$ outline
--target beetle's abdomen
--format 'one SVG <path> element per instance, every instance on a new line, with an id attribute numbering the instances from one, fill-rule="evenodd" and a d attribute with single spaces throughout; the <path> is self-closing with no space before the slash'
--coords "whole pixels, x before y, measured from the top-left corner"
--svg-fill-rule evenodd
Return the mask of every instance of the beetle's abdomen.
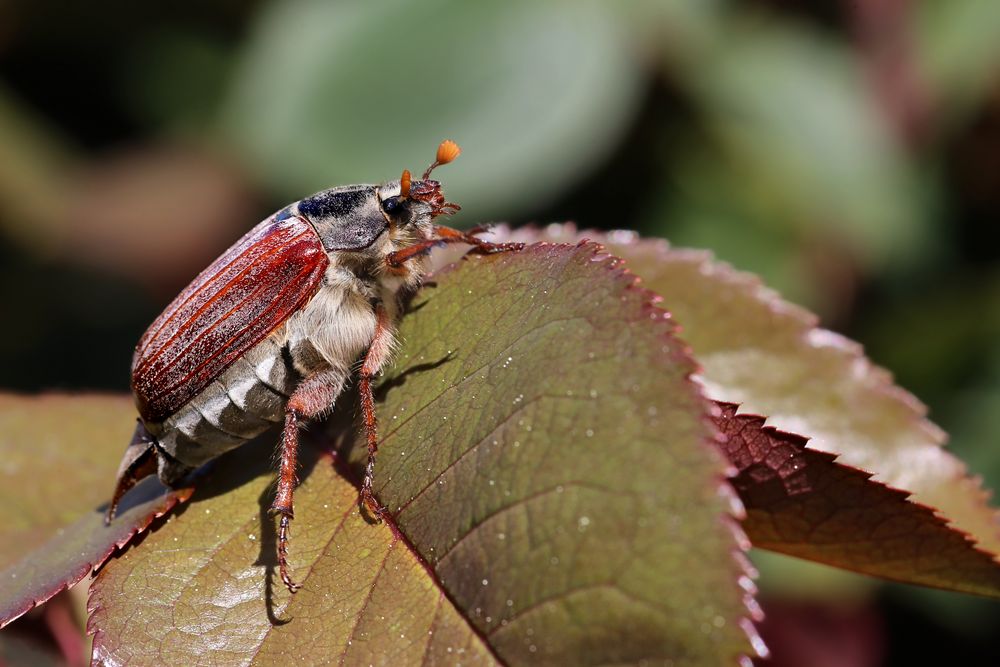
<path id="1" fill-rule="evenodd" d="M 253 229 L 208 267 L 165 309 L 140 340 L 133 360 L 132 387 L 141 416 L 147 422 L 162 422 L 187 412 L 187 403 L 209 387 L 226 371 L 307 303 L 319 289 L 329 260 L 313 227 L 305 219 L 294 216 L 279 220 L 274 215 Z"/>
<path id="2" fill-rule="evenodd" d="M 179 476 L 258 435 L 283 419 L 285 402 L 296 386 L 297 374 L 287 366 L 279 342 L 270 336 L 239 358 L 201 392 L 161 424 L 152 424 L 150 429 L 164 451 L 179 463 L 175 474 Z"/>

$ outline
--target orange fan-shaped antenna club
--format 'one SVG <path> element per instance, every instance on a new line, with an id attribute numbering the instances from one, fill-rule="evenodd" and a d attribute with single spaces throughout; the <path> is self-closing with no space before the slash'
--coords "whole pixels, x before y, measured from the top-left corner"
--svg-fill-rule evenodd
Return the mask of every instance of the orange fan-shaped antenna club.
<path id="1" fill-rule="evenodd" d="M 435 160 L 424 173 L 422 177 L 424 180 L 428 179 L 432 171 L 437 167 L 454 161 L 461 153 L 461 149 L 458 144 L 451 140 L 445 140 L 440 143 L 437 151 Z"/>

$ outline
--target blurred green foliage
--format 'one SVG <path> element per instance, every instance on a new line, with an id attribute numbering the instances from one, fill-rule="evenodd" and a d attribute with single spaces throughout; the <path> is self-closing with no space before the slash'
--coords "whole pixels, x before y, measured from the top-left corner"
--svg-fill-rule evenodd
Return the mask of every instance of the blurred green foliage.
<path id="1" fill-rule="evenodd" d="M 456 223 L 576 220 L 582 227 L 633 228 L 680 244 L 707 247 L 822 315 L 824 323 L 863 342 L 872 356 L 932 407 L 932 417 L 954 435 L 953 449 L 994 488 L 1000 487 L 1000 14 L 995 0 L 629 1 L 519 0 L 492 3 L 449 0 L 202 2 L 196 8 L 110 1 L 99 6 L 25 1 L 0 6 L 0 296 L 6 325 L 0 331 L 0 382 L 11 388 L 80 387 L 126 389 L 130 349 L 148 321 L 184 282 L 232 238 L 282 204 L 327 185 L 396 178 L 402 168 L 422 169 L 440 138 L 454 138 L 466 151 L 459 162 L 439 172 L 450 198 L 464 206 Z M 889 595 L 889 609 L 922 608 L 944 634 L 945 617 L 963 618 L 959 611 L 937 612 L 939 597 L 898 590 Z M 998 609 L 951 596 L 947 605 L 975 610 L 980 642 L 1000 625 Z M 179 146 L 189 156 L 178 164 L 165 158 Z M 170 243 L 188 218 L 182 243 Z"/>
<path id="2" fill-rule="evenodd" d="M 274 4 L 261 15 L 246 45 L 218 126 L 221 134 L 258 166 L 260 176 L 288 199 L 336 183 L 385 180 L 407 165 L 415 171 L 428 162 L 438 137 L 453 137 L 465 150 L 462 167 L 445 174 L 449 195 L 485 218 L 522 214 L 565 189 L 608 153 L 635 112 L 645 72 L 633 61 L 627 29 L 610 4 L 589 1 L 472 3 L 461 0 L 431 0 L 423 2 L 343 3 L 301 0 Z"/>

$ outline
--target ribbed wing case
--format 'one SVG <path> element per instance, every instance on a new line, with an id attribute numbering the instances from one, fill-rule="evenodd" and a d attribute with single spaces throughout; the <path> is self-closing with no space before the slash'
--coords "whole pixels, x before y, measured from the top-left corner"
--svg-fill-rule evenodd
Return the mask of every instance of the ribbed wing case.
<path id="1" fill-rule="evenodd" d="M 150 423 L 163 421 L 201 391 L 243 354 L 266 337 L 309 301 L 319 289 L 329 260 L 313 227 L 304 219 L 294 216 L 279 220 L 273 215 L 250 231 L 199 275 L 157 318 L 140 340 L 133 359 L 132 386 L 141 416 Z"/>

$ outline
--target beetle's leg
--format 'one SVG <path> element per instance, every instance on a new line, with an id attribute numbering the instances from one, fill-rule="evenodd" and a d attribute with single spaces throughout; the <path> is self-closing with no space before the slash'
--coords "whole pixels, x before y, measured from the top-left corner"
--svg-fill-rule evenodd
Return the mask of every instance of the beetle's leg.
<path id="1" fill-rule="evenodd" d="M 477 226 L 467 231 L 462 231 L 440 225 L 435 225 L 435 233 L 442 239 L 447 239 L 451 242 L 458 242 L 467 243 L 474 246 L 473 252 L 485 254 L 500 252 L 522 250 L 526 244 L 518 242 L 495 243 L 481 240 L 475 235 L 489 230 L 489 226 L 481 225 Z"/>
<path id="2" fill-rule="evenodd" d="M 277 557 L 281 579 L 290 592 L 295 593 L 301 585 L 293 582 L 288 572 L 287 553 L 290 520 L 294 517 L 293 504 L 294 489 L 297 484 L 298 430 L 302 420 L 320 416 L 332 407 L 344 384 L 347 373 L 337 369 L 327 369 L 309 375 L 295 389 L 285 406 L 285 420 L 281 441 L 281 458 L 276 495 L 270 511 L 281 515 L 277 545 Z"/>
<path id="3" fill-rule="evenodd" d="M 360 400 L 368 451 L 368 459 L 359 500 L 375 520 L 381 520 L 385 515 L 387 510 L 375 498 L 372 490 L 374 474 L 374 468 L 378 445 L 377 428 L 372 380 L 388 360 L 393 348 L 394 340 L 391 321 L 384 307 L 380 303 L 376 308 L 376 325 L 375 334 L 361 367 L 359 383 Z"/>
<path id="4" fill-rule="evenodd" d="M 105 525 L 109 524 L 115 516 L 120 500 L 139 481 L 148 476 L 156 473 L 158 461 L 156 456 L 153 437 L 147 430 L 141 420 L 137 420 L 137 426 L 119 468 L 116 487 L 105 516 Z"/>
<path id="5" fill-rule="evenodd" d="M 390 270 L 398 270 L 408 261 L 427 254 L 436 247 L 443 246 L 451 242 L 445 239 L 429 239 L 390 253 L 386 256 L 386 261 Z"/>
<path id="6" fill-rule="evenodd" d="M 457 243 L 465 243 L 473 246 L 472 252 L 484 254 L 520 250 L 524 247 L 525 243 L 495 243 L 483 241 L 472 234 L 486 230 L 481 228 L 475 228 L 468 232 L 464 232 L 441 226 L 434 226 L 439 238 L 425 240 L 408 247 L 389 253 L 386 259 L 390 269 L 399 269 L 405 262 L 426 254 L 436 247 Z"/>

